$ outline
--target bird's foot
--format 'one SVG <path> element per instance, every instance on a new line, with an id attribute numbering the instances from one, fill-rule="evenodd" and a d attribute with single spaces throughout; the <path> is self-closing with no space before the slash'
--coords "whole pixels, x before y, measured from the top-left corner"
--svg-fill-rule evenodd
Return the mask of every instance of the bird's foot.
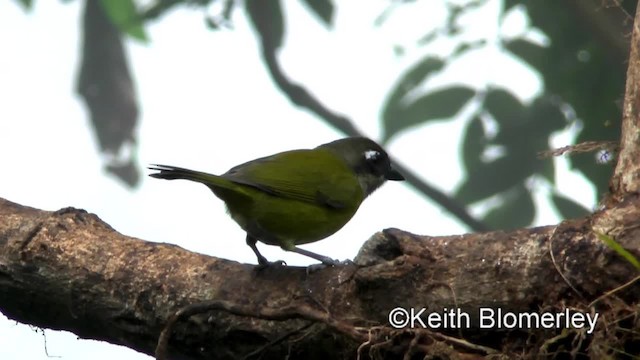
<path id="1" fill-rule="evenodd" d="M 268 268 L 277 268 L 285 266 L 287 266 L 286 262 L 282 260 L 279 260 L 271 262 L 265 260 L 264 262 L 262 261 L 256 266 L 255 270 L 257 271 L 261 271 Z"/>
<path id="2" fill-rule="evenodd" d="M 322 260 L 322 263 L 309 265 L 306 270 L 307 274 L 310 274 L 328 267 L 331 267 L 346 266 L 354 264 L 353 260 L 347 259 L 342 261 L 328 258 Z"/>

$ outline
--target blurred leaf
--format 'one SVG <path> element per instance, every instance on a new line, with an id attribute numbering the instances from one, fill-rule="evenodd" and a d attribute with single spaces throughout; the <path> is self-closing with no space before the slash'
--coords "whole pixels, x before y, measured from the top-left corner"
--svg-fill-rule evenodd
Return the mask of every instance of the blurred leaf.
<path id="1" fill-rule="evenodd" d="M 331 0 L 301 0 L 327 25 L 327 26 L 331 26 L 333 21 L 334 10 L 334 6 Z"/>
<path id="2" fill-rule="evenodd" d="M 486 46 L 487 42 L 486 40 L 477 40 L 479 41 L 469 42 L 463 42 L 456 46 L 450 57 L 452 58 L 459 57 L 463 55 L 469 51 L 472 50 L 478 49 L 483 47 Z"/>
<path id="3" fill-rule="evenodd" d="M 394 88 L 386 104 L 387 107 L 394 105 L 408 93 L 413 90 L 431 75 L 439 71 L 444 67 L 445 63 L 442 59 L 434 57 L 426 57 L 409 69 L 404 73 L 397 84 Z"/>
<path id="4" fill-rule="evenodd" d="M 547 96 L 543 96 L 535 99 L 533 103 L 529 108 L 529 111 L 527 115 L 528 121 L 531 125 L 532 134 L 540 135 L 548 139 L 553 132 L 560 130 L 566 127 L 568 124 L 567 118 L 561 109 L 561 104 L 555 101 L 551 98 Z"/>
<path id="5" fill-rule="evenodd" d="M 394 116 L 395 117 L 402 100 L 407 94 L 413 90 L 429 76 L 443 68 L 444 63 L 441 59 L 433 57 L 426 57 L 405 72 L 391 92 L 384 106 L 383 113 L 383 124 L 393 121 Z"/>
<path id="6" fill-rule="evenodd" d="M 524 132 L 528 133 L 532 141 L 532 150 L 536 153 L 548 149 L 550 142 L 549 140 L 554 132 L 564 129 L 568 124 L 567 118 L 561 108 L 561 105 L 548 96 L 536 98 L 533 103 L 529 108 L 528 115 L 528 121 L 523 130 Z M 552 159 L 540 159 L 536 157 L 531 159 L 538 173 L 545 177 L 551 184 L 555 183 L 555 165 Z"/>
<path id="7" fill-rule="evenodd" d="M 147 42 L 148 38 L 144 29 L 141 18 L 138 14 L 133 0 L 101 0 L 101 4 L 110 20 L 119 28 L 119 30 L 140 41 Z"/>
<path id="8" fill-rule="evenodd" d="M 261 38 L 261 42 L 270 53 L 281 47 L 284 34 L 284 20 L 280 1 L 276 0 L 268 1 L 252 0 L 244 2 L 251 22 Z"/>
<path id="9" fill-rule="evenodd" d="M 555 164 L 552 158 L 547 158 L 541 159 L 536 154 L 536 158 L 531 160 L 536 164 L 535 168 L 537 173 L 543 176 L 549 183 L 554 184 L 556 180 L 555 177 Z M 536 146 L 537 149 L 544 149 L 548 143 L 546 142 L 540 141 L 540 146 Z M 540 140 L 546 140 L 545 138 Z"/>
<path id="10" fill-rule="evenodd" d="M 505 49 L 508 50 L 521 59 L 530 65 L 535 69 L 540 70 L 544 63 L 545 59 L 545 53 L 547 49 L 542 46 L 520 38 L 515 39 L 505 43 Z"/>
<path id="11" fill-rule="evenodd" d="M 82 56 L 77 87 L 77 91 L 83 98 L 87 106 L 95 133 L 102 152 L 109 163 L 108 158 L 117 158 L 119 163 L 129 162 L 135 155 L 136 134 L 135 130 L 138 119 L 138 108 L 134 85 L 129 69 L 122 41 L 122 34 L 109 19 L 104 8 L 96 1 L 86 1 L 83 18 L 82 45 Z M 139 178 L 131 175 L 131 171 L 138 171 L 135 167 L 126 173 L 122 171 L 118 172 L 111 171 L 117 175 L 126 174 L 121 179 L 129 184 Z"/>
<path id="12" fill-rule="evenodd" d="M 514 229 L 528 226 L 533 222 L 535 215 L 535 205 L 530 192 L 521 185 L 504 194 L 503 198 L 504 202 L 500 206 L 489 211 L 484 217 L 483 222 L 487 224 L 494 229 Z"/>
<path id="13" fill-rule="evenodd" d="M 394 118 L 384 118 L 384 141 L 388 141 L 392 137 L 398 133 L 408 128 L 434 120 L 451 118 L 475 95 L 475 91 L 467 87 L 457 86 L 443 89 L 427 93 L 414 101 L 406 103 L 401 99 L 400 103 L 395 105 L 396 109 L 396 113 Z"/>
<path id="14" fill-rule="evenodd" d="M 481 155 L 485 149 L 487 143 L 482 121 L 477 115 L 468 123 L 463 136 L 462 147 L 462 157 L 463 165 L 467 173 L 473 172 L 477 170 L 482 172 L 482 167 L 484 164 L 481 159 Z"/>
<path id="15" fill-rule="evenodd" d="M 597 232 L 595 232 L 598 238 L 603 242 L 610 248 L 624 258 L 635 267 L 640 270 L 640 261 L 632 254 L 618 243 L 611 237 L 607 235 Z"/>
<path id="16" fill-rule="evenodd" d="M 218 30 L 220 29 L 220 25 L 217 19 L 209 16 L 206 16 L 205 19 L 205 24 L 209 30 L 214 30 L 212 31 Z"/>
<path id="17" fill-rule="evenodd" d="M 127 159 L 127 163 L 120 163 L 116 161 L 108 162 L 105 165 L 105 170 L 109 173 L 111 173 L 131 187 L 135 186 L 140 180 L 140 172 L 134 157 Z"/>
<path id="18" fill-rule="evenodd" d="M 144 8 L 138 15 L 141 20 L 144 21 L 156 19 L 163 15 L 176 6 L 184 3 L 189 0 L 165 0 L 163 1 L 157 1 Z"/>
<path id="19" fill-rule="evenodd" d="M 554 205 L 564 219 L 572 219 L 582 217 L 592 212 L 580 204 L 567 197 L 563 195 L 553 193 L 551 199 Z"/>
<path id="20" fill-rule="evenodd" d="M 468 173 L 466 178 L 456 192 L 456 198 L 464 204 L 472 204 L 508 190 L 516 185 L 521 184 L 534 172 L 532 168 L 524 163 L 521 154 L 511 153 L 485 164 L 476 171 L 472 171 Z"/>
<path id="21" fill-rule="evenodd" d="M 500 125 L 511 124 L 517 121 L 521 121 L 525 111 L 525 106 L 510 92 L 500 89 L 492 89 L 486 94 L 483 104 L 484 109 L 489 112 Z"/>
<path id="22" fill-rule="evenodd" d="M 549 139 L 553 132 L 564 128 L 568 122 L 558 103 L 553 101 L 550 96 L 542 96 L 535 99 L 531 105 L 525 106 L 512 94 L 500 89 L 495 89 L 488 92 L 483 103 L 483 107 L 493 118 L 499 126 L 495 137 L 491 140 L 490 144 L 503 146 L 507 153 L 520 153 L 521 163 L 514 165 L 522 167 L 531 167 L 533 172 L 541 174 L 552 184 L 555 180 L 555 167 L 553 161 L 537 159 L 535 154 L 548 148 Z"/>
<path id="23" fill-rule="evenodd" d="M 18 1 L 24 9 L 25 11 L 29 11 L 33 9 L 33 5 L 34 1 L 32 0 L 18 0 Z"/>
<path id="24" fill-rule="evenodd" d="M 233 29 L 233 25 L 231 20 L 233 11 L 236 5 L 236 1 L 232 0 L 225 0 L 222 5 L 223 9 L 217 15 L 209 14 L 205 15 L 205 24 L 209 30 L 215 31 L 224 28 L 229 29 Z M 202 0 L 205 2 L 208 2 L 212 0 Z M 202 4 L 205 6 L 207 4 Z"/>
<path id="25" fill-rule="evenodd" d="M 584 17 L 575 17 L 575 7 L 566 2 L 541 2 L 521 0 L 505 0 L 505 10 L 517 4 L 526 8 L 532 27 L 537 28 L 544 32 L 550 41 L 547 47 L 539 46 L 520 39 L 504 43 L 505 47 L 539 72 L 544 82 L 544 91 L 546 96 L 558 97 L 562 103 L 569 104 L 575 115 L 571 115 L 569 121 L 579 120 L 583 126 L 575 142 L 594 141 L 614 141 L 619 138 L 621 113 L 620 103 L 624 86 L 629 42 L 625 35 L 631 32 L 632 22 L 625 21 L 627 16 L 618 6 L 602 8 L 597 1 L 588 2 L 581 7 L 589 18 L 597 21 L 607 28 L 607 36 L 600 36 L 602 27 L 584 21 Z M 598 165 L 593 154 L 578 154 L 568 158 L 572 167 L 580 170 L 595 185 L 598 192 L 598 199 L 608 188 L 608 182 L 613 170 L 613 165 Z"/>

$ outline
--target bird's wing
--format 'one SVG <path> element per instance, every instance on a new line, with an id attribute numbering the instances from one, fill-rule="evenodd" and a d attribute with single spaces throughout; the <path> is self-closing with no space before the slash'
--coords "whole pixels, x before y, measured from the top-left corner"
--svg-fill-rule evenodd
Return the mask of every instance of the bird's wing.
<path id="1" fill-rule="evenodd" d="M 341 209 L 355 203 L 359 204 L 363 198 L 363 192 L 356 177 L 344 161 L 329 151 L 317 149 L 313 150 L 298 150 L 281 153 L 271 156 L 254 160 L 237 166 L 221 176 L 233 182 L 254 187 L 273 195 L 321 205 L 332 208 Z"/>

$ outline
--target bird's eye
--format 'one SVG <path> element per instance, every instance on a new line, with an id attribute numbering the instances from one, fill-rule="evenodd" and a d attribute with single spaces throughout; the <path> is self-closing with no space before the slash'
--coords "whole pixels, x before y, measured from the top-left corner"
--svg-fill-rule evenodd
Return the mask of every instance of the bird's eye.
<path id="1" fill-rule="evenodd" d="M 381 157 L 381 153 L 375 150 L 368 150 L 364 152 L 364 156 L 367 161 L 371 161 L 374 162 L 378 161 Z"/>

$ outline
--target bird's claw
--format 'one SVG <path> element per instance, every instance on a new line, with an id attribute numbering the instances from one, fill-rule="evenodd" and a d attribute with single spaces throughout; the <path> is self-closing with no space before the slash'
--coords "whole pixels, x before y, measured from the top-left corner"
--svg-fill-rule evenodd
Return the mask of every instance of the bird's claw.
<path id="1" fill-rule="evenodd" d="M 266 261 L 268 262 L 262 262 L 257 265 L 255 269 L 258 271 L 261 271 L 267 268 L 276 268 L 280 267 L 287 266 L 286 262 L 282 260 L 277 260 L 272 262 Z"/>
<path id="2" fill-rule="evenodd" d="M 307 275 L 323 269 L 329 267 L 347 266 L 355 263 L 352 260 L 348 259 L 342 261 L 328 258 L 327 259 L 323 259 L 322 263 L 309 265 L 306 270 L 307 274 Z"/>

